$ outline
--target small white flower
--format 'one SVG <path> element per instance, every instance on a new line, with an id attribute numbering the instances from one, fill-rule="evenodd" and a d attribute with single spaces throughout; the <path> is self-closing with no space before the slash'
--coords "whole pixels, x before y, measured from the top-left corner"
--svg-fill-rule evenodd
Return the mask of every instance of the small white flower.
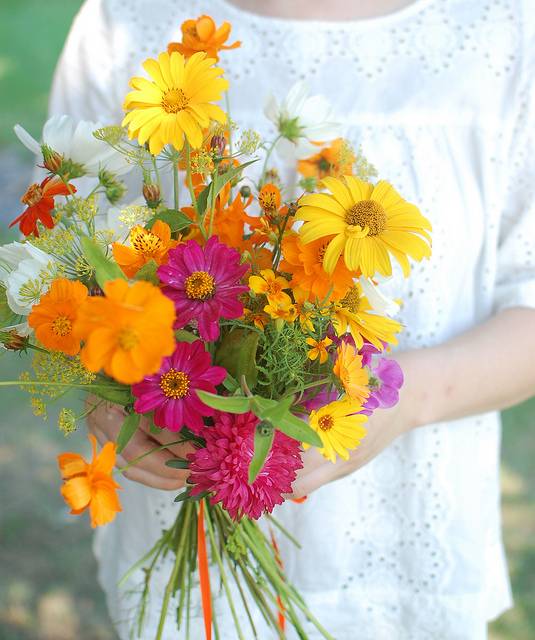
<path id="1" fill-rule="evenodd" d="M 80 121 L 76 124 L 73 116 L 63 115 L 56 115 L 49 119 L 44 126 L 42 139 L 43 143 L 59 154 L 77 164 L 83 165 L 88 176 L 97 176 L 101 169 L 105 169 L 115 175 L 123 175 L 132 169 L 132 165 L 127 162 L 124 154 L 116 150 L 107 143 L 94 137 L 93 132 L 103 127 L 100 122 Z M 17 136 L 25 146 L 37 156 L 42 157 L 41 146 L 24 128 L 17 124 L 13 127 Z"/>
<path id="2" fill-rule="evenodd" d="M 380 291 L 378 286 L 374 285 L 371 279 L 360 275 L 359 282 L 363 292 L 374 311 L 383 317 L 388 316 L 393 317 L 398 313 L 400 306 L 396 301 L 387 297 Z M 385 282 L 389 279 L 376 274 L 374 280 Z"/>
<path id="3" fill-rule="evenodd" d="M 308 158 L 318 153 L 318 147 L 312 142 L 323 142 L 335 139 L 341 135 L 342 128 L 339 123 L 329 121 L 332 110 L 332 105 L 325 97 L 320 95 L 309 97 L 309 88 L 307 82 L 300 81 L 292 86 L 284 100 L 278 105 L 272 90 L 264 100 L 263 108 L 265 116 L 276 125 L 278 130 L 283 136 L 276 145 L 277 155 L 286 160 L 289 165 L 294 164 L 296 160 Z"/>
<path id="4" fill-rule="evenodd" d="M 15 242 L 4 246 L 0 247 L 0 283 L 5 287 L 7 301 L 11 310 L 18 315 L 27 316 L 32 310 L 32 306 L 39 303 L 40 296 L 49 289 L 51 280 L 57 276 L 59 264 L 53 258 L 30 243 L 22 243 Z"/>

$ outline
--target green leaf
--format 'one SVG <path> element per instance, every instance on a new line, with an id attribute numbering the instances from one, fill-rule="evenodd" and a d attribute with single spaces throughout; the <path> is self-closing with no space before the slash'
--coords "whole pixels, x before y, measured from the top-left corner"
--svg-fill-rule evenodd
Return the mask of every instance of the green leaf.
<path id="1" fill-rule="evenodd" d="M 160 282 L 157 273 L 158 266 L 155 260 L 151 260 L 144 265 L 138 270 L 134 276 L 134 280 L 142 280 L 150 282 L 156 286 L 158 286 Z"/>
<path id="2" fill-rule="evenodd" d="M 108 402 L 125 406 L 131 402 L 131 397 L 130 389 L 125 388 L 124 390 L 113 388 L 103 388 L 91 385 L 88 390 L 99 398 Z"/>
<path id="3" fill-rule="evenodd" d="M 106 281 L 118 279 L 119 278 L 126 279 L 126 277 L 118 265 L 107 258 L 98 244 L 93 240 L 85 235 L 80 238 L 81 246 L 89 263 L 95 271 L 96 280 L 101 288 Z"/>
<path id="4" fill-rule="evenodd" d="M 124 421 L 117 439 L 117 454 L 121 453 L 132 437 L 137 429 L 139 425 L 141 418 L 140 414 L 134 412 L 127 415 Z"/>
<path id="5" fill-rule="evenodd" d="M 262 420 L 255 426 L 254 441 L 254 453 L 249 466 L 248 475 L 248 483 L 252 484 L 260 472 L 270 451 L 274 439 L 275 431 L 274 424 L 267 420 Z"/>
<path id="6" fill-rule="evenodd" d="M 189 470 L 189 463 L 187 460 L 181 459 L 175 458 L 177 459 L 172 459 L 168 460 L 165 462 L 165 466 L 172 468 L 178 469 Z"/>
<path id="7" fill-rule="evenodd" d="M 250 399 L 244 396 L 221 396 L 213 394 L 200 390 L 196 390 L 196 392 L 199 397 L 204 403 L 213 408 L 232 413 L 246 413 L 251 407 Z"/>
<path id="8" fill-rule="evenodd" d="M 178 495 L 174 498 L 174 502 L 182 502 L 188 500 L 190 496 L 189 495 L 189 491 L 187 490 Z"/>
<path id="9" fill-rule="evenodd" d="M 167 209 L 167 210 L 160 212 L 149 219 L 145 226 L 145 229 L 151 230 L 155 223 L 155 222 L 159 220 L 167 224 L 170 228 L 172 233 L 179 231 L 193 224 L 192 220 L 185 214 L 178 210 L 172 209 Z"/>
<path id="10" fill-rule="evenodd" d="M 174 332 L 176 338 L 178 342 L 185 342 L 192 343 L 200 339 L 189 331 L 183 329 L 179 329 Z"/>
<path id="11" fill-rule="evenodd" d="M 241 173 L 245 168 L 258 160 L 253 160 L 242 164 L 237 167 L 233 167 L 228 171 L 218 176 L 215 181 L 211 183 L 206 187 L 203 190 L 199 195 L 197 199 L 197 207 L 198 211 L 201 216 L 207 211 L 209 202 L 211 202 L 212 196 L 212 191 L 215 187 L 215 196 L 217 196 L 223 187 Z"/>
<path id="12" fill-rule="evenodd" d="M 257 380 L 256 353 L 260 335 L 258 332 L 246 329 L 236 328 L 224 334 L 221 342 L 216 351 L 214 357 L 214 364 L 218 366 L 223 366 L 232 377 L 236 380 L 241 380 L 244 375 L 249 389 L 254 388 Z"/>
<path id="13" fill-rule="evenodd" d="M 255 395 L 251 407 L 252 411 L 261 419 L 268 419 L 274 423 L 276 428 L 290 437 L 313 446 L 319 447 L 323 444 L 319 435 L 303 420 L 294 415 L 286 409 L 291 405 L 292 398 L 288 404 L 288 397 L 280 402 L 273 400 L 263 398 Z"/>

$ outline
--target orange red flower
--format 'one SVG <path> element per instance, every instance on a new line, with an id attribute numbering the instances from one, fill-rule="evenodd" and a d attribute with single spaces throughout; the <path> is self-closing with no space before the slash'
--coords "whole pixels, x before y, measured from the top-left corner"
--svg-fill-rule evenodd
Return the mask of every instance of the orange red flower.
<path id="1" fill-rule="evenodd" d="M 79 281 L 71 281 L 66 278 L 59 278 L 51 282 L 50 290 L 41 296 L 39 304 L 32 307 L 33 311 L 28 316 L 28 325 L 35 330 L 37 340 L 47 349 L 63 352 L 68 355 L 76 355 L 80 349 L 80 340 L 75 338 L 73 334 L 73 328 L 77 318 L 79 307 L 87 297 L 88 293 L 87 287 Z"/>
<path id="2" fill-rule="evenodd" d="M 46 227 L 50 229 L 54 228 L 54 222 L 50 212 L 54 207 L 54 196 L 63 195 L 69 195 L 76 192 L 76 188 L 69 184 L 65 184 L 60 177 L 47 177 L 40 185 L 36 183 L 32 185 L 21 199 L 22 203 L 29 206 L 24 212 L 10 224 L 10 228 L 19 222 L 19 229 L 26 237 L 33 233 L 35 237 L 39 237 L 37 225 L 38 220 Z"/>
<path id="3" fill-rule="evenodd" d="M 163 294 L 159 288 L 146 281 L 138 281 L 131 285 L 125 280 L 119 279 L 104 283 L 104 296 L 88 297 L 80 307 L 78 318 L 74 327 L 74 336 L 85 342 L 81 352 L 81 360 L 85 367 L 95 373 L 102 369 L 119 382 L 126 384 L 138 383 L 145 376 L 155 373 L 159 368 L 163 357 L 171 354 L 175 346 L 173 327 L 175 316 L 174 303 Z"/>
<path id="4" fill-rule="evenodd" d="M 181 27 L 182 33 L 182 43 L 171 43 L 167 46 L 169 55 L 174 51 L 181 53 L 186 59 L 193 55 L 194 53 L 202 51 L 215 60 L 219 61 L 218 51 L 223 50 L 238 48 L 242 43 L 238 40 L 231 45 L 225 45 L 231 30 L 231 24 L 225 21 L 218 29 L 212 18 L 204 14 L 196 20 L 191 19 L 184 22 Z"/>
<path id="5" fill-rule="evenodd" d="M 116 458 L 115 452 L 118 445 L 109 442 L 103 447 L 99 455 L 97 455 L 96 439 L 91 433 L 89 437 L 93 445 L 93 459 L 89 464 L 79 455 L 75 453 L 66 453 L 58 456 L 58 464 L 65 482 L 61 488 L 61 492 L 66 502 L 71 508 L 71 514 L 78 515 L 82 513 L 89 507 L 92 527 L 101 526 L 113 520 L 117 512 L 122 511 L 116 490 L 121 489 L 111 476 Z"/>
<path id="6" fill-rule="evenodd" d="M 131 246 L 124 245 L 115 241 L 112 246 L 113 254 L 117 263 L 128 278 L 133 278 L 139 269 L 153 259 L 158 266 L 167 263 L 168 251 L 176 246 L 177 242 L 171 239 L 171 231 L 169 225 L 159 220 L 157 220 L 150 231 L 148 231 L 140 225 L 136 225 L 130 232 L 130 240 Z"/>

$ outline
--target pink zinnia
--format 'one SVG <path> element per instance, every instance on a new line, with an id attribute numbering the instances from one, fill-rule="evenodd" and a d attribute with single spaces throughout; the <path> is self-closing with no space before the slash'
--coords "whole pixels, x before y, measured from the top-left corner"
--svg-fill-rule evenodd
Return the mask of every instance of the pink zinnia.
<path id="1" fill-rule="evenodd" d="M 248 469 L 253 456 L 255 427 L 259 420 L 251 411 L 240 415 L 216 411 L 213 420 L 215 425 L 205 427 L 202 435 L 206 440 L 206 446 L 189 455 L 191 474 L 189 481 L 194 484 L 189 495 L 194 496 L 204 491 L 215 494 L 210 498 L 211 505 L 222 501 L 222 506 L 235 521 L 245 515 L 257 520 L 264 512 L 271 512 L 276 504 L 280 504 L 284 501 L 281 495 L 291 492 L 291 485 L 296 476 L 296 470 L 303 466 L 300 454 L 300 443 L 276 430 L 272 447 L 258 476 L 252 484 L 248 484 Z"/>
<path id="2" fill-rule="evenodd" d="M 146 377 L 140 382 L 132 385 L 132 394 L 138 398 L 133 406 L 138 413 L 145 413 L 154 409 L 154 423 L 158 426 L 177 432 L 185 425 L 197 434 L 203 430 L 203 416 L 212 416 L 215 411 L 200 400 L 196 393 L 197 389 L 216 394 L 215 385 L 220 384 L 226 376 L 226 371 L 223 367 L 211 366 L 211 357 L 201 340 L 197 340 L 192 343 L 180 342 L 171 356 L 164 357 L 158 373 Z"/>
<path id="3" fill-rule="evenodd" d="M 186 245 L 180 245 L 169 251 L 168 264 L 160 266 L 157 272 L 160 279 L 165 285 L 162 292 L 174 301 L 177 317 L 174 328 L 181 329 L 194 319 L 197 325 L 200 337 L 207 341 L 215 341 L 220 334 L 219 318 L 234 319 L 243 315 L 243 305 L 238 299 L 239 295 L 249 290 L 249 286 L 237 284 L 248 268 L 247 264 L 240 265 L 240 252 L 220 242 L 216 236 L 211 236 L 203 249 L 195 240 L 189 240 Z"/>

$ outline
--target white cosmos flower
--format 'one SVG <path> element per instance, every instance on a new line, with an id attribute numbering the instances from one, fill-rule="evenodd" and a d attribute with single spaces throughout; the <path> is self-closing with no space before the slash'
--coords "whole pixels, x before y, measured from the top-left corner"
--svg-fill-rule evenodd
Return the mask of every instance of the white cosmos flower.
<path id="1" fill-rule="evenodd" d="M 117 151 L 106 142 L 93 137 L 93 132 L 103 127 L 99 122 L 82 121 L 76 122 L 72 116 L 64 115 L 55 115 L 46 122 L 43 131 L 42 142 L 54 151 L 75 163 L 83 165 L 88 176 L 97 176 L 101 169 L 105 169 L 115 175 L 123 175 L 132 169 L 132 165 L 127 162 L 123 153 Z M 41 145 L 22 127 L 17 124 L 13 127 L 17 136 L 25 146 L 37 156 L 42 157 Z"/>
<path id="2" fill-rule="evenodd" d="M 0 283 L 5 287 L 7 301 L 10 308 L 16 315 L 27 316 L 32 310 L 32 306 L 38 303 L 41 295 L 49 289 L 51 280 L 57 277 L 59 265 L 51 256 L 29 243 L 23 243 L 13 242 L 0 248 Z"/>
<path id="3" fill-rule="evenodd" d="M 145 200 L 141 195 L 129 204 L 124 206 L 117 206 L 113 205 L 109 207 L 106 213 L 96 215 L 94 219 L 95 231 L 100 232 L 110 231 L 116 235 L 119 242 L 125 243 L 133 227 L 137 225 L 145 225 L 149 216 L 146 215 L 147 208 Z"/>
<path id="4" fill-rule="evenodd" d="M 372 281 L 373 280 L 360 275 L 359 282 L 363 292 L 374 311 L 383 317 L 387 316 L 394 317 L 398 312 L 401 306 L 396 301 L 385 296 Z M 386 282 L 389 278 L 384 277 L 379 274 L 376 274 L 373 279 L 379 282 Z"/>
<path id="5" fill-rule="evenodd" d="M 278 130 L 283 136 L 276 145 L 276 149 L 279 156 L 287 161 L 289 165 L 294 164 L 296 160 L 309 158 L 318 152 L 318 147 L 312 142 L 325 142 L 341 136 L 342 126 L 338 123 L 329 121 L 332 110 L 332 105 L 324 96 L 318 95 L 309 97 L 309 85 L 303 81 L 299 81 L 292 86 L 284 100 L 278 105 L 273 92 L 269 92 L 264 101 L 263 107 L 265 116 L 276 125 Z"/>

